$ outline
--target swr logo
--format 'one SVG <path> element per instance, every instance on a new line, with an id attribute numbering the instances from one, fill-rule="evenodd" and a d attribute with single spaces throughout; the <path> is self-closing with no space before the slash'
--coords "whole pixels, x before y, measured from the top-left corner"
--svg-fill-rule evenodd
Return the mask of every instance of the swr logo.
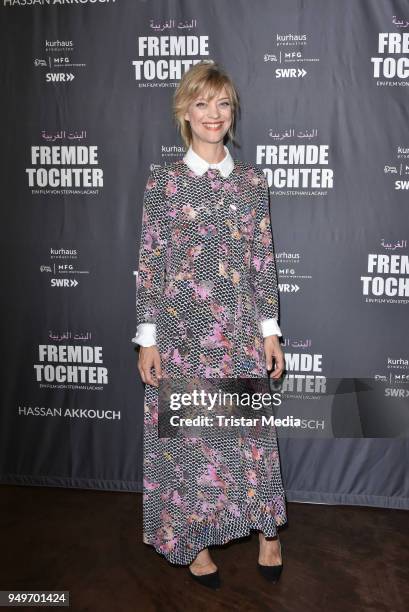
<path id="1" fill-rule="evenodd" d="M 409 188 L 409 181 L 395 181 L 395 189 L 398 190 L 408 190 Z"/>
<path id="2" fill-rule="evenodd" d="M 288 293 L 293 292 L 298 292 L 300 288 L 299 286 L 293 283 L 284 283 L 286 284 L 279 283 L 279 291 L 283 293 L 284 292 Z"/>
<path id="3" fill-rule="evenodd" d="M 289 69 L 276 69 L 275 71 L 277 79 L 278 78 L 299 78 L 299 77 L 303 78 L 307 73 L 308 72 L 304 69 L 298 69 L 293 68 Z"/>
<path id="4" fill-rule="evenodd" d="M 46 76 L 46 81 L 49 82 L 53 81 L 54 82 L 67 82 L 71 81 L 75 78 L 73 74 L 72 73 L 68 73 L 68 74 L 61 72 L 57 72 L 59 73 L 47 73 Z"/>
<path id="5" fill-rule="evenodd" d="M 72 279 L 54 278 L 55 279 L 51 279 L 51 286 L 54 287 L 74 287 L 78 285 L 79 284 L 77 280 L 76 279 Z"/>

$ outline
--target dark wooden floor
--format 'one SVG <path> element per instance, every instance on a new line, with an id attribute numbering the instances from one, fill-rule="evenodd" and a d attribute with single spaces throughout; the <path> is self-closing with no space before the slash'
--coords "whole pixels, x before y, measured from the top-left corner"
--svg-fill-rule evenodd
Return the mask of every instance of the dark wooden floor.
<path id="1" fill-rule="evenodd" d="M 222 610 L 294 612 L 359 612 L 363 611 L 404 612 L 409 611 L 409 523 L 407 511 L 354 507 L 288 503 L 288 526 L 280 530 L 284 567 L 280 582 L 270 587 L 256 571 L 258 544 L 257 534 L 211 549 L 223 581 L 222 589 L 214 593 L 190 581 L 185 567 L 174 567 L 141 540 L 141 495 L 45 487 L 18 487 L 0 485 L 1 562 L 0 567 L 0 589 L 70 590 L 72 611 L 79 612 L 217 611 Z"/>

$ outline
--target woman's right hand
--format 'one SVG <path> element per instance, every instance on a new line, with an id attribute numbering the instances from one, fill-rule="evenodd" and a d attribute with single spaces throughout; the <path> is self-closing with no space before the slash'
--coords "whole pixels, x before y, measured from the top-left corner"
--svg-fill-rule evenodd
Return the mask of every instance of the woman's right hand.
<path id="1" fill-rule="evenodd" d="M 138 368 L 143 382 L 158 387 L 159 385 L 159 381 L 162 377 L 161 363 L 160 354 L 156 345 L 152 346 L 146 347 L 141 346 L 139 350 Z M 155 377 L 152 373 L 152 367 L 155 371 Z"/>

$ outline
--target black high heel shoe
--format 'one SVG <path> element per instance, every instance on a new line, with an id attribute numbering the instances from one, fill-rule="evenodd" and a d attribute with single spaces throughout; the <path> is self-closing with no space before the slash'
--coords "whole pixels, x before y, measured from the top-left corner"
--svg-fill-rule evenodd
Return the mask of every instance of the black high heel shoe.
<path id="1" fill-rule="evenodd" d="M 219 589 L 221 584 L 220 579 L 219 571 L 218 569 L 214 572 L 208 574 L 200 575 L 195 575 L 188 566 L 189 573 L 192 578 L 203 586 L 213 589 Z"/>
<path id="2" fill-rule="evenodd" d="M 269 566 L 263 565 L 257 562 L 257 566 L 259 571 L 263 577 L 271 583 L 277 583 L 281 575 L 283 567 L 282 563 L 278 565 Z M 279 540 L 280 552 L 281 554 L 281 543 Z"/>

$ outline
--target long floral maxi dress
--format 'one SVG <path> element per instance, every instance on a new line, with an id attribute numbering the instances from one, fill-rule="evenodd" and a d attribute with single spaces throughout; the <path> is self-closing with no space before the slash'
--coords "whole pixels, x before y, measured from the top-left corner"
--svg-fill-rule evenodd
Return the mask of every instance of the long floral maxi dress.
<path id="1" fill-rule="evenodd" d="M 225 179 L 218 169 L 209 169 L 202 175 L 197 174 L 181 159 L 151 172 L 145 187 L 137 285 L 137 323 L 155 323 L 157 347 L 161 357 L 163 378 L 267 377 L 263 339 L 259 320 L 278 316 L 278 289 L 270 221 L 268 185 L 263 171 L 256 166 L 237 160 L 229 176 Z M 158 387 L 145 384 L 144 423 L 143 542 L 151 545 L 171 563 L 189 565 L 202 549 L 250 534 L 251 529 L 261 530 L 265 536 L 275 536 L 278 528 L 287 522 L 285 500 L 275 428 L 271 427 L 271 436 L 255 439 L 241 434 L 221 436 L 209 443 L 205 438 L 158 438 Z"/>

